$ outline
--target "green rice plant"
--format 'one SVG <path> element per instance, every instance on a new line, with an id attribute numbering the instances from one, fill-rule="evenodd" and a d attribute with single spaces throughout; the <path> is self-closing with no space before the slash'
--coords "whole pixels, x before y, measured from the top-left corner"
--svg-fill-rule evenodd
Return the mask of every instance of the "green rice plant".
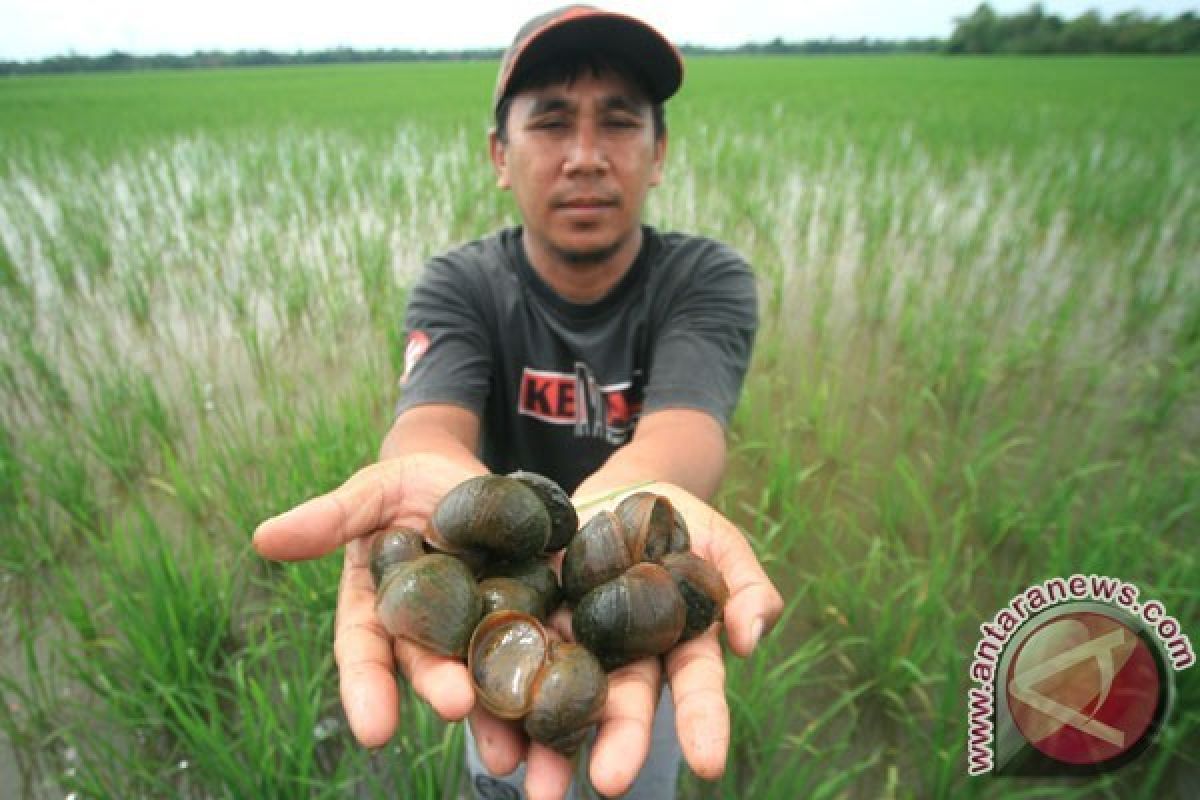
<path id="1" fill-rule="evenodd" d="M 3 241 L 0 239 L 0 288 L 15 294 L 27 294 L 28 290 Z"/>
<path id="2" fill-rule="evenodd" d="M 49 534 L 47 542 L 54 549 L 65 542 L 78 541 L 81 536 L 96 525 L 102 514 L 102 502 L 94 484 L 87 454 L 76 447 L 70 448 L 55 432 L 41 432 L 39 437 L 21 438 L 22 458 L 25 462 L 29 485 L 36 499 L 30 506 L 37 511 L 36 518 L 47 524 L 46 530 L 34 532 Z"/>
<path id="3" fill-rule="evenodd" d="M 209 540 L 192 535 L 173 547 L 156 521 L 143 509 L 109 535 L 91 541 L 102 570 L 96 571 L 94 584 L 76 570 L 59 576 L 65 620 L 87 648 L 71 666 L 74 677 L 110 701 L 121 717 L 168 726 L 178 723 L 178 715 L 202 705 L 210 689 L 211 678 L 227 658 L 232 634 L 233 576 Z M 94 593 L 104 599 L 100 604 L 88 598 Z"/>
<path id="4" fill-rule="evenodd" d="M 188 537 L 177 547 L 171 545 L 160 527 L 143 508 L 123 524 L 90 541 L 101 569 L 84 571 L 78 567 L 61 569 L 55 585 L 63 620 L 78 644 L 63 655 L 64 681 L 92 697 L 82 716 L 67 715 L 61 723 L 63 741 L 84 757 L 63 782 L 94 793 L 162 791 L 173 782 L 159 765 L 173 756 L 201 724 L 217 724 L 223 713 L 219 692 L 219 676 L 232 644 L 232 609 L 235 601 L 230 570 L 222 566 L 216 550 L 203 537 Z"/>
<path id="5" fill-rule="evenodd" d="M 32 391 L 36 402 L 44 404 L 49 407 L 61 411 L 66 411 L 71 406 L 71 396 L 63 377 L 43 352 L 34 343 L 31 338 L 21 338 L 18 343 L 23 361 L 32 379 L 32 384 L 27 391 Z"/>
<path id="6" fill-rule="evenodd" d="M 94 405 L 90 418 L 85 423 L 85 436 L 93 452 L 106 467 L 118 484 L 129 486 L 141 476 L 154 469 L 153 456 L 159 449 L 169 448 L 175 436 L 175 424 L 159 390 L 147 375 L 115 370 L 110 374 L 102 376 L 88 393 Z"/>
<path id="7" fill-rule="evenodd" d="M 5 425 L 0 422 L 0 510 L 0 516 L 5 520 L 5 524 L 11 523 L 16 515 L 18 504 L 23 501 L 24 487 L 23 468 L 15 448 L 12 436 Z"/>
<path id="8" fill-rule="evenodd" d="M 54 710 L 60 705 L 53 676 L 56 660 L 38 642 L 40 627 L 35 618 L 17 603 L 8 601 L 6 596 L 5 640 L 12 645 L 5 654 L 5 672 L 0 674 L 0 731 L 11 747 L 23 787 L 30 787 L 42 770 L 47 754 L 53 750 L 59 728 L 59 719 Z M 25 677 L 20 681 L 10 671 L 19 665 Z M 16 787 L 8 787 L 15 793 Z"/>
<path id="9" fill-rule="evenodd" d="M 149 287 L 144 277 L 134 272 L 124 272 L 121 278 L 121 284 L 124 306 L 129 317 L 138 328 L 146 328 L 152 321 L 152 306 Z"/>

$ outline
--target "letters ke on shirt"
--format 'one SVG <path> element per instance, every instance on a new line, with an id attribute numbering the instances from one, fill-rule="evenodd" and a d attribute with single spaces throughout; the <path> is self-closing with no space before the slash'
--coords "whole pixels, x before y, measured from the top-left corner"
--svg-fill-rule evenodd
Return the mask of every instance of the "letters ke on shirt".
<path id="1" fill-rule="evenodd" d="M 575 436 L 603 438 L 614 444 L 622 444 L 628 440 L 635 419 L 641 409 L 640 398 L 635 398 L 634 381 L 630 380 L 601 387 L 586 364 L 577 361 L 573 374 L 524 368 L 520 385 L 518 407 L 519 413 L 554 425 L 574 425 Z"/>

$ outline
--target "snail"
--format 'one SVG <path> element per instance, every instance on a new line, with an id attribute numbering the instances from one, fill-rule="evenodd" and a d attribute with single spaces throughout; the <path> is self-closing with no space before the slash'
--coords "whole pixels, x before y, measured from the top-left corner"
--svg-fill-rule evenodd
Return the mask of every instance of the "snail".
<path id="1" fill-rule="evenodd" d="M 567 548 L 562 567 L 564 592 L 575 604 L 572 619 L 574 635 L 610 670 L 642 657 L 658 655 L 706 630 L 719 615 L 729 593 L 717 569 L 689 551 L 690 541 L 683 519 L 665 497 L 640 492 L 623 500 L 614 512 L 602 512 L 583 527 Z"/>
<path id="2" fill-rule="evenodd" d="M 690 539 L 684 519 L 666 497 L 646 492 L 640 492 L 627 496 L 617 507 L 615 512 L 627 529 L 627 538 L 631 551 L 640 550 L 643 560 L 659 560 L 669 552 L 687 552 L 690 546 Z"/>
<path id="3" fill-rule="evenodd" d="M 547 554 L 565 548 L 578 529 L 578 518 L 575 508 L 566 492 L 555 482 L 539 474 L 525 471 L 515 471 L 507 476 L 518 481 L 535 492 L 541 500 L 549 515 L 551 526 L 550 535 L 544 549 Z"/>
<path id="4" fill-rule="evenodd" d="M 494 577 L 480 581 L 479 588 L 483 604 L 483 615 L 489 614 L 494 611 L 505 610 L 518 611 L 545 620 L 548 611 L 544 602 L 537 592 L 526 584 L 516 579 L 504 577 Z"/>
<path id="5" fill-rule="evenodd" d="M 463 562 L 449 555 L 435 553 L 420 555 L 411 560 L 393 565 L 385 571 L 376 595 L 376 613 L 383 626 L 394 636 L 407 638 L 446 656 L 463 656 L 472 633 L 482 613 L 482 600 L 473 575 Z"/>
<path id="6" fill-rule="evenodd" d="M 720 573 L 709 562 L 690 552 L 667 554 L 661 562 L 674 580 L 685 605 L 685 623 L 679 641 L 686 641 L 704 632 L 721 614 L 722 609 L 729 596 L 729 591 Z"/>
<path id="7" fill-rule="evenodd" d="M 686 619 L 686 607 L 670 573 L 660 565 L 648 561 L 634 565 L 616 578 L 600 585 L 586 594 L 575 608 L 572 617 L 572 627 L 575 637 L 597 656 L 603 666 L 609 670 L 642 657 L 664 653 L 677 643 L 683 631 Z"/>
<path id="8" fill-rule="evenodd" d="M 484 613 L 505 609 L 523 611 L 545 621 L 549 614 L 557 608 L 561 601 L 561 591 L 558 579 L 553 569 L 543 559 L 524 562 L 504 562 L 488 565 L 480 572 L 480 587 L 484 602 Z"/>
<path id="9" fill-rule="evenodd" d="M 434 508 L 425 536 L 437 550 L 452 554 L 480 551 L 495 559 L 520 561 L 530 559 L 543 553 L 551 537 L 551 523 L 550 514 L 538 493 L 519 480 L 505 476 L 488 474 L 469 479 L 452 488 Z"/>
<path id="10" fill-rule="evenodd" d="M 582 646 L 554 640 L 538 620 L 529 615 L 511 611 L 499 611 L 484 616 L 471 639 L 467 653 L 468 670 L 479 701 L 489 711 L 501 719 L 524 720 L 524 728 L 531 738 L 568 756 L 577 750 L 598 718 L 607 697 L 607 676 L 597 659 Z"/>
<path id="11" fill-rule="evenodd" d="M 410 528 L 401 528 L 379 534 L 371 544 L 369 567 L 376 586 L 382 586 L 384 574 L 392 567 L 412 560 L 425 553 L 424 540 L 420 532 Z"/>

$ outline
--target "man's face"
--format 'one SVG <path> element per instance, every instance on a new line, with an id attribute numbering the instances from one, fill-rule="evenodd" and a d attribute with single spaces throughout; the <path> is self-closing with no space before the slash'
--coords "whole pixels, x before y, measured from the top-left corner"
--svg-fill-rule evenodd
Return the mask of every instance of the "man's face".
<path id="1" fill-rule="evenodd" d="M 526 233 L 535 247 L 546 249 L 565 262 L 584 264 L 602 262 L 616 253 L 639 230 L 642 208 L 648 189 L 660 181 L 666 145 L 665 136 L 655 139 L 651 105 L 631 83 L 610 74 L 595 76 L 586 72 L 571 83 L 524 91 L 514 96 L 507 121 L 507 143 L 491 135 L 491 152 L 500 188 L 511 189 L 521 213 Z"/>

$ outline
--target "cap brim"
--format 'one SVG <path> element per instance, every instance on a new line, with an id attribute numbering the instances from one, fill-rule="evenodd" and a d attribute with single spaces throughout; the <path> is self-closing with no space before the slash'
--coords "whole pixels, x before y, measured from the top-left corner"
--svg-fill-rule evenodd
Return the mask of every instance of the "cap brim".
<path id="1" fill-rule="evenodd" d="M 660 103 L 672 96 L 682 84 L 683 66 L 679 51 L 656 31 L 635 18 L 615 13 L 597 12 L 569 17 L 549 23 L 524 42 L 499 86 L 495 98 L 497 102 L 543 64 L 586 51 L 609 55 L 614 59 L 626 64 L 643 78 L 652 102 Z"/>

